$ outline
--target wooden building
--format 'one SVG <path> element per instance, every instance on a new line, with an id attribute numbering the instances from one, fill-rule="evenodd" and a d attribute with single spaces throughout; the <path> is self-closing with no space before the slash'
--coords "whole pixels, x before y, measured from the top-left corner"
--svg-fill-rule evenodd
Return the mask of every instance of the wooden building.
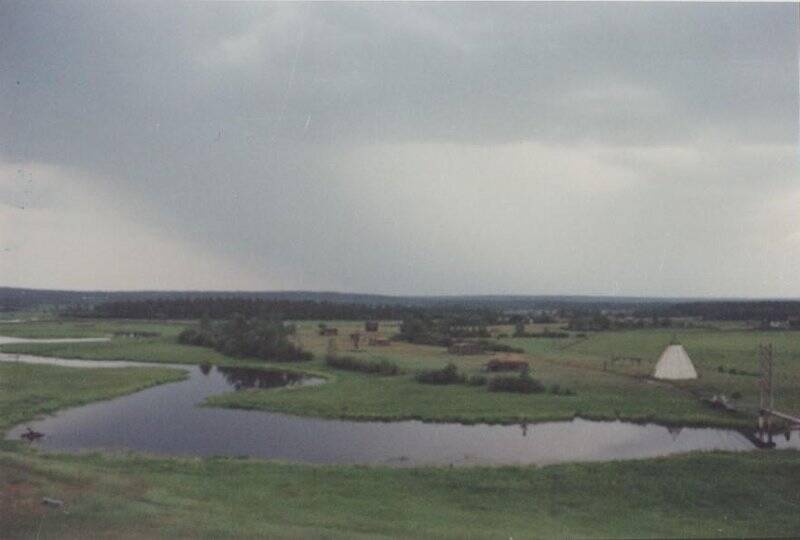
<path id="1" fill-rule="evenodd" d="M 379 329 L 379 325 L 378 321 L 366 321 L 364 325 L 365 331 L 368 332 L 377 332 Z"/>

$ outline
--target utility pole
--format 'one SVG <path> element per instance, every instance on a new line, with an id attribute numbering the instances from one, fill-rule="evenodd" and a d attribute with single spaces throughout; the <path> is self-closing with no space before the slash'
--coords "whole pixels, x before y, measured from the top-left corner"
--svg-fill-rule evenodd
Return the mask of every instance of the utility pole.
<path id="1" fill-rule="evenodd" d="M 759 381 L 760 393 L 759 430 L 762 442 L 764 442 L 764 435 L 767 435 L 767 444 L 772 445 L 772 426 L 771 418 L 774 407 L 773 364 L 773 349 L 772 344 L 765 345 L 763 344 L 759 346 L 759 357 L 760 377 Z"/>

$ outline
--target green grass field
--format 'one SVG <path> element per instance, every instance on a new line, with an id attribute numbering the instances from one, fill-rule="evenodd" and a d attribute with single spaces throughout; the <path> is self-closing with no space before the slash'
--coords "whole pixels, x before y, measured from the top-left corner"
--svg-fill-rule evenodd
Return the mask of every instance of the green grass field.
<path id="1" fill-rule="evenodd" d="M 117 332 L 157 332 L 166 337 L 174 337 L 185 327 L 187 323 L 177 323 L 138 321 L 71 320 L 70 320 L 51 319 L 19 323 L 11 323 L 0 320 L 0 335 L 5 336 L 33 338 L 69 338 L 104 337 Z"/>
<path id="2" fill-rule="evenodd" d="M 244 537 L 303 538 L 405 537 L 410 538 L 699 537 L 790 537 L 800 535 L 800 489 L 800 452 L 700 453 L 649 460 L 536 467 L 394 469 L 383 467 L 293 465 L 245 459 L 170 459 L 127 454 L 49 455 L 31 451 L 19 442 L 0 444 L 0 531 L 3 538 L 240 538 Z M 513 421 L 592 413 L 713 424 L 741 421 L 703 408 L 692 394 L 698 388 L 652 385 L 636 376 L 647 367 L 608 363 L 616 355 L 656 356 L 671 334 L 644 331 L 592 335 L 587 341 L 507 340 L 527 349 L 535 377 L 573 387 L 577 396 L 491 394 L 476 387 L 427 387 L 411 380 L 413 369 L 440 367 L 454 360 L 462 370 L 476 374 L 488 357 L 453 357 L 441 349 L 400 344 L 354 352 L 339 338 L 340 352 L 370 359 L 387 358 L 400 364 L 408 373 L 393 378 L 328 370 L 318 359 L 301 367 L 329 375 L 329 384 L 287 392 L 249 391 L 216 397 L 212 402 L 325 416 Z M 185 375 L 163 368 L 80 369 L 0 363 L 0 432 L 16 423 L 64 407 L 111 397 Z M 87 332 L 112 333 L 124 327 L 163 332 L 161 338 L 116 338 L 109 343 L 17 345 L 2 347 L 49 355 L 191 363 L 242 363 L 206 349 L 180 346 L 173 341 L 181 326 L 130 322 L 62 323 L 51 326 L 59 337 L 87 337 Z M 717 364 L 750 369 L 750 350 L 767 337 L 777 345 L 780 368 L 796 378 L 796 343 L 793 334 L 698 333 L 681 337 L 702 374 L 695 386 L 738 388 L 745 377 L 718 374 Z M 327 344 L 309 324 L 302 326 L 300 340 L 320 357 Z M 18 332 L 52 338 L 45 327 L 30 329 L 18 324 Z M 42 496 L 65 501 L 65 509 L 43 507 Z M 340 324 L 343 334 L 355 326 Z"/>
<path id="3" fill-rule="evenodd" d="M 719 453 L 690 455 L 643 461 L 549 466 L 543 468 L 399 469 L 335 466 L 320 467 L 222 459 L 187 460 L 121 456 L 42 456 L 19 452 L 0 452 L 0 530 L 9 538 L 179 538 L 342 538 L 365 537 L 442 538 L 539 538 L 574 537 L 635 538 L 659 537 L 788 537 L 800 534 L 800 493 L 795 484 L 800 475 L 800 461 L 795 451 L 736 455 Z M 66 501 L 66 511 L 44 508 L 39 501 L 44 495 Z"/>

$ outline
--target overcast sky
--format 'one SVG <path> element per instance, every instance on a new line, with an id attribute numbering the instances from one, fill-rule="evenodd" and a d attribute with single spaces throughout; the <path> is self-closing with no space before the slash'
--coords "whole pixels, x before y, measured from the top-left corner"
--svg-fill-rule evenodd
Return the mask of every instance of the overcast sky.
<path id="1" fill-rule="evenodd" d="M 606 294 L 662 296 L 800 296 L 800 168 L 798 164 L 798 7 L 791 4 L 341 4 L 238 4 L 4 2 L 0 4 L 0 285 L 84 289 L 303 289 L 410 294 Z"/>

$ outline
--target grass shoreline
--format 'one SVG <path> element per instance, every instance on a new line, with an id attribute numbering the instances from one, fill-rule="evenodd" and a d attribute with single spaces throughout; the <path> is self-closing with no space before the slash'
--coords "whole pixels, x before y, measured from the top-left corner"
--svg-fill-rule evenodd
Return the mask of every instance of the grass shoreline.
<path id="1" fill-rule="evenodd" d="M 179 382 L 186 379 L 188 375 L 185 371 L 165 367 L 143 368 L 134 367 L 118 368 L 77 368 L 48 365 L 37 365 L 14 362 L 2 362 L 0 366 L 0 390 L 2 394 L 0 401 L 0 438 L 16 426 L 54 414 L 61 410 L 113 399 L 138 392 L 158 385 Z"/>
<path id="2" fill-rule="evenodd" d="M 646 415 L 628 415 L 616 416 L 599 414 L 595 415 L 583 413 L 575 414 L 528 416 L 497 416 L 477 417 L 460 415 L 448 416 L 362 414 L 358 413 L 348 413 L 340 414 L 316 410 L 305 413 L 295 408 L 283 408 L 270 405 L 262 406 L 256 403 L 250 404 L 241 399 L 244 392 L 228 393 L 208 398 L 201 406 L 270 412 L 312 418 L 361 422 L 382 422 L 386 423 L 410 421 L 416 421 L 432 424 L 440 424 L 455 423 L 463 425 L 476 425 L 480 424 L 506 426 L 524 423 L 533 425 L 543 423 L 581 420 L 612 423 L 617 421 L 642 425 L 650 424 L 667 427 L 706 428 L 745 430 L 755 429 L 756 423 L 748 419 L 732 418 L 730 423 L 706 421 L 702 420 L 695 421 L 676 418 L 661 417 Z M 310 388 L 297 388 L 292 391 L 308 390 Z"/>
<path id="3" fill-rule="evenodd" d="M 243 537 L 302 538 L 403 537 L 427 538 L 678 537 L 720 537 L 795 536 L 800 530 L 800 494 L 793 485 L 800 472 L 799 451 L 743 454 L 723 452 L 696 452 L 679 456 L 618 462 L 456 469 L 433 467 L 410 469 L 340 465 L 311 465 L 228 458 L 160 458 L 103 454 L 63 455 L 0 451 L 0 490 L 17 493 L 16 512 L 0 512 L 0 526 L 11 538 L 31 536 L 46 514 L 44 535 L 61 538 L 96 537 L 132 538 L 147 537 Z M 43 495 L 63 499 L 67 512 L 48 510 L 39 503 Z"/>

